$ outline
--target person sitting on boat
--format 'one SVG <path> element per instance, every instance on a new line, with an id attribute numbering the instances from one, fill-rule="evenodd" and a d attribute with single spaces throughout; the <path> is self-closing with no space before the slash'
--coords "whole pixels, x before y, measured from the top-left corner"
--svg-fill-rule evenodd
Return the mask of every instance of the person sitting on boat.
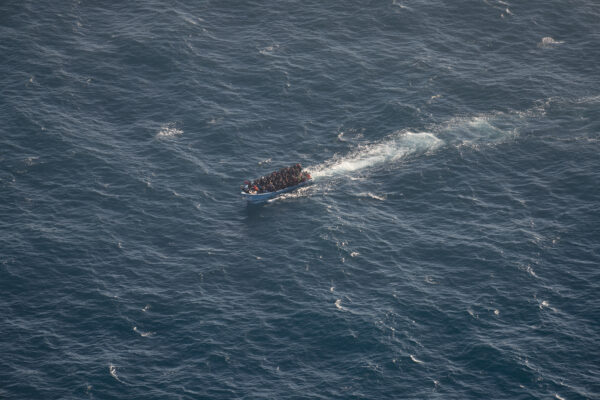
<path id="1" fill-rule="evenodd" d="M 246 192 L 244 193 L 249 193 L 250 187 L 250 182 L 247 180 L 245 180 L 243 185 L 241 187 L 242 191 Z"/>

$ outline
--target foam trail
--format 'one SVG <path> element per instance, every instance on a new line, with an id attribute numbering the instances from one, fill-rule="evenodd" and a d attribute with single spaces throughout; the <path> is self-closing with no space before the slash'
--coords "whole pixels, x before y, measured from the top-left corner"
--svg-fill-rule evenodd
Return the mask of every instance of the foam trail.
<path id="1" fill-rule="evenodd" d="M 470 116 L 458 116 L 440 125 L 430 126 L 430 130 L 436 133 L 401 131 L 397 132 L 380 141 L 361 145 L 355 150 L 344 156 L 337 155 L 321 164 L 306 167 L 316 182 L 322 178 L 349 177 L 353 179 L 352 175 L 358 175 L 372 168 L 396 162 L 414 154 L 423 154 L 434 151 L 443 146 L 470 147 L 476 149 L 497 145 L 513 139 L 518 136 L 520 128 L 527 124 L 529 117 L 533 117 L 532 111 L 507 113 L 500 112 Z"/>
<path id="2" fill-rule="evenodd" d="M 322 164 L 307 168 L 315 180 L 323 177 L 340 176 L 374 167 L 380 165 L 394 162 L 402 159 L 411 154 L 433 150 L 441 146 L 443 142 L 431 133 L 425 132 L 414 133 L 410 132 L 401 132 L 393 135 L 382 141 L 366 145 L 362 145 L 355 151 L 343 157 L 336 157 Z"/>
<path id="3" fill-rule="evenodd" d="M 498 113 L 480 115 L 469 117 L 456 117 L 452 119 L 435 129 L 439 137 L 446 143 L 451 146 L 463 147 L 470 147 L 476 149 L 500 144 L 513 139 L 519 135 L 519 131 L 522 126 L 527 123 L 527 118 L 530 112 L 512 114 Z"/>

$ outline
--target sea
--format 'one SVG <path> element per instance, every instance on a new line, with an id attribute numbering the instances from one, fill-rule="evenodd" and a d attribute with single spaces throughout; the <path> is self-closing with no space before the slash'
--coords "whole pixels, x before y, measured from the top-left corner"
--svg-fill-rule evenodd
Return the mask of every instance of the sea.
<path id="1" fill-rule="evenodd" d="M 600 3 L 596 0 L 205 0 L 61 1 L 5 0 L 0 3 L 0 399 L 600 399 Z M 259 205 L 245 203 L 239 185 L 296 162 L 312 175 L 312 184 Z"/>

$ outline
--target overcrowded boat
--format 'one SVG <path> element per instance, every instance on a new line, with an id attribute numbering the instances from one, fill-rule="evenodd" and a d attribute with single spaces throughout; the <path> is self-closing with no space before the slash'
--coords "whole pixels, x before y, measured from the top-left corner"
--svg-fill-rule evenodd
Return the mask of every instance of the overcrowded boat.
<path id="1" fill-rule="evenodd" d="M 283 193 L 289 192 L 306 185 L 309 184 L 312 179 L 309 173 L 302 170 L 301 164 L 296 164 L 289 167 L 285 167 L 273 172 L 270 174 L 251 181 L 246 180 L 241 187 L 241 193 L 243 198 L 252 203 L 262 202 L 275 197 Z"/>

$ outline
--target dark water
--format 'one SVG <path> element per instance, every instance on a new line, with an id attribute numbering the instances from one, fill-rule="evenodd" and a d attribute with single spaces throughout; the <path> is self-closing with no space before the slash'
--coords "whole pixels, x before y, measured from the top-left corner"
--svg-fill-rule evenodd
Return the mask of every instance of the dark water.
<path id="1" fill-rule="evenodd" d="M 600 399 L 600 4 L 595 1 L 325 1 L 147 1 L 132 2 L 44 1 L 3 1 L 0 9 L 0 399 L 96 398 L 177 399 L 387 398 Z M 239 197 L 240 182 L 299 161 L 315 176 L 314 185 L 262 206 L 247 206 Z"/>

